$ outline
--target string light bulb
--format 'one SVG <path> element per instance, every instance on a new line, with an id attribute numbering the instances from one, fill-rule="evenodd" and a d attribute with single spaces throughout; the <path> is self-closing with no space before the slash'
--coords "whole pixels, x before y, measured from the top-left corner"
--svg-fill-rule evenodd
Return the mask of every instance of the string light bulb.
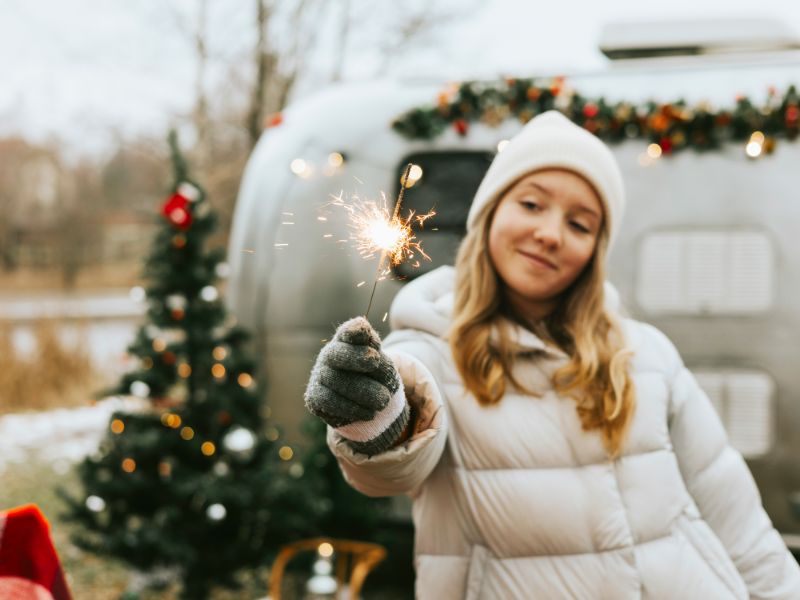
<path id="1" fill-rule="evenodd" d="M 328 157 L 328 164 L 332 167 L 337 168 L 342 166 L 344 162 L 344 157 L 341 153 L 337 152 L 331 152 Z"/>
<path id="2" fill-rule="evenodd" d="M 311 164 L 301 158 L 295 158 L 290 164 L 290 169 L 292 173 L 301 178 L 308 179 L 313 175 L 313 168 Z"/>
<path id="3" fill-rule="evenodd" d="M 647 148 L 647 154 L 650 158 L 655 159 L 662 157 L 662 149 L 660 145 L 655 143 L 650 143 Z"/>
<path id="4" fill-rule="evenodd" d="M 754 131 L 751 135 L 745 149 L 746 154 L 749 158 L 754 159 L 760 157 L 763 151 L 765 138 L 764 134 L 760 131 Z"/>
<path id="5" fill-rule="evenodd" d="M 412 187 L 422 179 L 424 172 L 421 166 L 413 163 L 407 171 L 408 175 L 406 177 L 406 171 L 401 175 L 400 182 L 403 187 L 407 189 Z"/>

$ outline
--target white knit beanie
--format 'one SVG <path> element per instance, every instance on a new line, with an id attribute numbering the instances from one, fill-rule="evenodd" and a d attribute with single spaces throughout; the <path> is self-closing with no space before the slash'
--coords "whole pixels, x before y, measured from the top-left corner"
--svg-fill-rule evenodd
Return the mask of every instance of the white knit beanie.
<path id="1" fill-rule="evenodd" d="M 530 120 L 493 160 L 475 195 L 467 219 L 467 229 L 471 231 L 477 217 L 486 206 L 492 204 L 497 197 L 524 175 L 546 168 L 564 168 L 583 176 L 595 189 L 604 205 L 606 226 L 609 234 L 608 248 L 612 246 L 623 217 L 625 205 L 624 185 L 620 169 L 611 151 L 600 139 L 571 121 L 558 111 L 550 110 Z"/>

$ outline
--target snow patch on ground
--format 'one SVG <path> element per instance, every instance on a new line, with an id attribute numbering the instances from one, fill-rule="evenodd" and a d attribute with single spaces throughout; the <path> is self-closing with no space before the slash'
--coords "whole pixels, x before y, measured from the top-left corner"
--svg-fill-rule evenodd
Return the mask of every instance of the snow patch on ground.
<path id="1" fill-rule="evenodd" d="M 96 450 L 106 431 L 111 414 L 115 411 L 135 412 L 142 409 L 142 401 L 132 398 L 111 397 L 92 406 L 69 409 L 60 409 L 44 412 L 12 414 L 0 417 L 0 476 L 8 465 L 36 460 L 50 463 L 56 471 L 66 471 L 70 466 Z"/>

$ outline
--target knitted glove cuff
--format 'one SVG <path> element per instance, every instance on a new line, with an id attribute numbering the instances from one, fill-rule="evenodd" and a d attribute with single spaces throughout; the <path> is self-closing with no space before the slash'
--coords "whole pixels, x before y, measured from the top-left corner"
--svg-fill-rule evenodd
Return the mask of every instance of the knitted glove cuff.
<path id="1" fill-rule="evenodd" d="M 351 447 L 357 451 L 371 456 L 391 448 L 400 437 L 409 422 L 410 408 L 406 399 L 402 383 L 401 382 L 388 404 L 371 419 L 363 421 L 356 421 L 334 429 L 347 440 Z"/>

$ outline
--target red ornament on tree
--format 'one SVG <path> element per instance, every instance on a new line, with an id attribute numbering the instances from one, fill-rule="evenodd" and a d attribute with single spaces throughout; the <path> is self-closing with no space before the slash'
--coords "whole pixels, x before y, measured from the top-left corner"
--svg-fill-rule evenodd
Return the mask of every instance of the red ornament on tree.
<path id="1" fill-rule="evenodd" d="M 188 208 L 189 200 L 180 194 L 175 193 L 168 199 L 162 207 L 162 213 L 173 225 L 182 230 L 188 230 L 192 222 L 192 217 Z"/>
<path id="2" fill-rule="evenodd" d="M 659 144 L 664 154 L 668 154 L 671 153 L 673 146 L 672 142 L 669 137 L 664 137 L 660 139 Z"/>
<path id="3" fill-rule="evenodd" d="M 458 119 L 453 122 L 453 126 L 457 133 L 461 136 L 465 136 L 468 131 L 468 124 L 466 120 L 462 119 Z"/>
<path id="4" fill-rule="evenodd" d="M 795 105 L 789 105 L 786 109 L 785 118 L 788 126 L 797 126 L 800 115 L 800 108 Z"/>

